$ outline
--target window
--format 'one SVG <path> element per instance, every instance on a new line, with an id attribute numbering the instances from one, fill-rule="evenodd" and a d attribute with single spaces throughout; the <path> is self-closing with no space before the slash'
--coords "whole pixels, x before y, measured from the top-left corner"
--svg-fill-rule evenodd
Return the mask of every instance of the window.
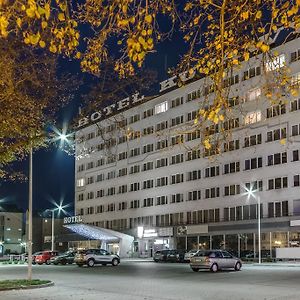
<path id="1" fill-rule="evenodd" d="M 174 108 L 183 104 L 183 97 L 179 97 L 171 101 L 171 108 Z"/>
<path id="2" fill-rule="evenodd" d="M 157 178 L 156 181 L 156 187 L 159 187 L 168 185 L 168 177 L 160 177 L 162 178 Z"/>
<path id="3" fill-rule="evenodd" d="M 267 159 L 267 165 L 269 166 L 276 165 L 280 164 L 287 163 L 287 152 L 283 152 L 281 153 L 276 153 L 272 155 L 269 155 Z"/>
<path id="4" fill-rule="evenodd" d="M 240 185 L 228 185 L 230 186 L 225 186 L 224 189 L 224 196 L 228 196 L 231 195 L 229 196 L 240 194 Z"/>
<path id="5" fill-rule="evenodd" d="M 215 187 L 211 188 L 205 189 L 205 198 L 212 198 L 219 197 L 220 195 L 220 191 L 219 187 Z"/>
<path id="6" fill-rule="evenodd" d="M 212 144 L 210 149 L 206 149 L 205 147 L 204 153 L 204 157 L 206 157 L 216 155 L 220 153 L 220 149 L 217 143 L 213 144 Z"/>
<path id="7" fill-rule="evenodd" d="M 83 187 L 85 184 L 85 179 L 83 178 L 79 178 L 81 179 L 77 179 L 77 187 Z"/>
<path id="8" fill-rule="evenodd" d="M 285 138 L 286 138 L 286 128 L 278 128 L 280 129 L 276 129 L 272 131 L 267 132 L 267 138 L 266 142 L 269 142 L 279 140 Z"/>
<path id="9" fill-rule="evenodd" d="M 82 164 L 78 166 L 78 172 L 80 172 L 84 171 L 84 168 L 85 166 L 86 165 Z"/>
<path id="10" fill-rule="evenodd" d="M 91 132 L 87 134 L 86 139 L 87 140 L 93 139 L 95 136 L 95 132 Z"/>
<path id="11" fill-rule="evenodd" d="M 245 160 L 245 170 L 250 170 L 260 168 L 262 167 L 262 157 L 255 157 L 257 158 L 253 158 Z"/>
<path id="12" fill-rule="evenodd" d="M 219 176 L 219 166 L 211 166 L 213 167 L 209 167 L 205 169 L 205 176 L 206 178 L 211 177 Z"/>
<path id="13" fill-rule="evenodd" d="M 230 119 L 226 121 L 224 121 L 223 126 L 224 130 L 228 130 L 236 128 L 240 127 L 239 126 L 239 118 L 234 118 L 236 119 Z"/>
<path id="14" fill-rule="evenodd" d="M 158 196 L 156 199 L 156 205 L 164 205 L 168 203 L 168 201 L 167 196 Z"/>
<path id="15" fill-rule="evenodd" d="M 119 162 L 121 160 L 127 159 L 127 152 L 125 151 L 126 152 L 122 152 L 118 154 L 118 158 Z"/>
<path id="16" fill-rule="evenodd" d="M 200 130 L 195 130 L 195 131 L 187 133 L 186 136 L 186 141 L 191 141 L 197 139 L 201 138 L 200 137 Z"/>
<path id="17" fill-rule="evenodd" d="M 247 69 L 249 70 L 244 71 L 243 78 L 243 80 L 246 80 L 254 77 L 257 76 L 261 75 L 261 70 L 260 66 L 256 66 L 258 67 L 254 67 Z"/>
<path id="18" fill-rule="evenodd" d="M 134 148 L 130 150 L 130 157 L 132 157 L 140 155 L 140 148 L 138 147 L 139 148 Z"/>
<path id="19" fill-rule="evenodd" d="M 108 188 L 107 192 L 107 196 L 111 196 L 115 194 L 115 187 L 111 187 L 109 188 Z"/>
<path id="20" fill-rule="evenodd" d="M 171 197 L 171 203 L 176 203 L 183 202 L 183 194 L 179 193 L 175 194 L 172 194 Z"/>
<path id="21" fill-rule="evenodd" d="M 134 182 L 136 183 L 131 183 L 130 186 L 130 191 L 133 192 L 131 191 L 136 191 L 140 190 L 140 183 L 138 182 Z"/>
<path id="22" fill-rule="evenodd" d="M 127 137 L 128 136 L 124 135 L 118 138 L 118 144 L 121 144 L 126 142 L 127 141 Z"/>
<path id="23" fill-rule="evenodd" d="M 194 100 L 201 97 L 201 93 L 200 89 L 193 91 L 190 93 L 188 93 L 187 98 L 187 102 Z"/>
<path id="24" fill-rule="evenodd" d="M 171 184 L 175 184 L 182 183 L 184 180 L 184 175 L 183 173 L 179 173 L 177 174 L 171 175 Z"/>
<path id="25" fill-rule="evenodd" d="M 129 135 L 128 139 L 131 140 L 129 141 L 134 140 L 141 137 L 141 132 L 139 131 L 131 131 L 129 134 Z"/>
<path id="26" fill-rule="evenodd" d="M 147 153 L 154 151 L 154 145 L 152 144 L 146 144 L 148 145 L 144 145 L 143 148 L 143 152 L 144 154 Z"/>
<path id="27" fill-rule="evenodd" d="M 132 116 L 130 116 L 129 120 L 129 124 L 135 123 L 136 122 L 140 120 L 140 114 L 136 114 Z"/>
<path id="28" fill-rule="evenodd" d="M 300 185 L 300 175 L 294 175 L 294 187 L 299 187 Z"/>
<path id="29" fill-rule="evenodd" d="M 284 54 L 280 54 L 280 55 L 275 57 L 266 63 L 266 70 L 267 72 L 276 70 L 277 69 L 282 68 L 285 64 L 285 56 Z"/>
<path id="30" fill-rule="evenodd" d="M 250 112 L 246 114 L 245 119 L 244 121 L 245 125 L 253 124 L 261 121 L 261 111 L 253 111 L 255 112 Z"/>
<path id="31" fill-rule="evenodd" d="M 98 198 L 104 197 L 105 193 L 104 194 L 104 189 L 101 189 L 97 191 L 96 196 Z"/>
<path id="32" fill-rule="evenodd" d="M 149 117 L 153 116 L 154 110 L 155 109 L 151 108 L 149 109 L 145 111 L 144 110 L 143 117 L 144 119 Z"/>
<path id="33" fill-rule="evenodd" d="M 186 201 L 191 201 L 200 200 L 201 198 L 201 190 L 192 190 L 194 191 L 189 191 L 187 197 Z"/>
<path id="34" fill-rule="evenodd" d="M 219 132 L 219 128 L 218 124 L 214 124 L 212 125 L 211 125 L 207 127 L 206 127 L 204 132 L 205 136 L 207 136 L 212 135 Z"/>
<path id="35" fill-rule="evenodd" d="M 80 194 L 78 194 L 78 201 L 83 201 L 84 199 L 84 194 L 82 193 Z"/>
<path id="36" fill-rule="evenodd" d="M 250 191 L 254 192 L 259 191 L 263 191 L 263 181 L 261 180 L 257 181 L 249 182 L 245 183 L 245 185 L 246 191 L 244 192 L 248 193 Z"/>
<path id="37" fill-rule="evenodd" d="M 255 88 L 255 89 L 248 91 L 246 94 L 245 100 L 248 102 L 249 101 L 254 101 L 260 97 L 261 95 L 261 88 Z"/>
<path id="38" fill-rule="evenodd" d="M 160 131 L 168 128 L 168 121 L 163 121 L 163 122 L 156 124 L 156 131 Z"/>
<path id="39" fill-rule="evenodd" d="M 160 158 L 162 159 L 157 159 L 156 162 L 156 168 L 158 168 L 163 167 L 168 165 L 168 158 Z"/>
<path id="40" fill-rule="evenodd" d="M 168 109 L 168 102 L 166 101 L 164 102 L 163 102 L 159 104 L 155 105 L 155 114 L 159 114 L 167 111 Z"/>
<path id="41" fill-rule="evenodd" d="M 118 209 L 121 210 L 126 210 L 127 208 L 127 202 L 126 202 L 122 201 L 124 202 L 120 202 L 118 206 L 119 206 Z"/>
<path id="42" fill-rule="evenodd" d="M 92 191 L 87 193 L 87 198 L 88 200 L 93 199 L 94 199 L 94 192 Z"/>
<path id="43" fill-rule="evenodd" d="M 201 170 L 194 170 L 187 173 L 187 181 L 197 180 L 201 179 Z"/>
<path id="44" fill-rule="evenodd" d="M 288 186 L 288 177 L 278 177 L 280 178 L 269 179 L 268 182 L 268 188 L 269 190 L 276 189 L 287 188 Z"/>
<path id="45" fill-rule="evenodd" d="M 105 211 L 104 206 L 105 205 L 100 205 L 96 207 L 96 213 L 103 213 Z"/>
<path id="46" fill-rule="evenodd" d="M 296 51 L 292 52 L 290 56 L 290 61 L 292 62 L 296 62 L 294 61 L 300 60 L 300 49 L 299 49 Z"/>
<path id="47" fill-rule="evenodd" d="M 172 136 L 171 139 L 171 145 L 173 146 L 178 144 L 182 144 L 183 142 L 183 135 L 175 135 L 177 136 Z"/>
<path id="48" fill-rule="evenodd" d="M 237 84 L 239 81 L 239 76 L 238 74 L 233 76 L 232 76 L 223 80 L 223 83 L 224 87 L 228 87 L 232 85 Z"/>
<path id="49" fill-rule="evenodd" d="M 278 104 L 280 105 L 275 105 L 271 107 L 267 108 L 267 118 L 271 118 L 276 116 L 281 115 L 286 113 L 286 105 L 284 104 Z"/>
<path id="50" fill-rule="evenodd" d="M 119 185 L 118 192 L 120 194 L 127 193 L 127 185 L 121 185 L 120 187 Z"/>
<path id="51" fill-rule="evenodd" d="M 229 98 L 227 102 L 229 107 L 233 107 L 239 104 L 239 96 L 237 96 L 235 97 Z"/>
<path id="52" fill-rule="evenodd" d="M 291 101 L 290 106 L 290 110 L 291 112 L 296 111 L 300 109 L 300 97 L 299 99 L 293 100 Z"/>
<path id="53" fill-rule="evenodd" d="M 152 170 L 154 166 L 154 163 L 152 162 L 147 162 L 143 164 L 143 171 L 145 171 Z"/>
<path id="54" fill-rule="evenodd" d="M 148 189 L 153 188 L 153 179 L 151 179 L 143 181 L 143 189 Z"/>
<path id="55" fill-rule="evenodd" d="M 198 113 L 198 112 L 196 109 L 195 111 L 189 112 L 187 115 L 187 121 L 191 121 L 195 119 Z"/>
<path id="56" fill-rule="evenodd" d="M 239 161 L 237 162 L 233 162 L 226 164 L 224 164 L 224 174 L 235 173 L 240 171 L 240 163 Z"/>
<path id="57" fill-rule="evenodd" d="M 94 178 L 95 177 L 91 176 L 87 178 L 87 184 L 91 184 L 94 183 Z"/>
<path id="58" fill-rule="evenodd" d="M 127 168 L 121 168 L 123 169 L 119 169 L 118 172 L 118 177 L 126 176 L 127 174 Z"/>
<path id="59" fill-rule="evenodd" d="M 244 147 L 248 147 L 256 145 L 261 144 L 262 140 L 261 138 L 262 138 L 261 134 L 259 134 L 250 136 L 244 138 Z"/>
<path id="60" fill-rule="evenodd" d="M 298 87 L 299 87 L 300 81 L 300 72 L 298 73 L 297 73 L 293 75 L 292 74 L 291 81 L 291 86 Z"/>
<path id="61" fill-rule="evenodd" d="M 130 208 L 139 208 L 140 206 L 140 201 L 138 200 L 132 200 L 130 203 Z"/>
<path id="62" fill-rule="evenodd" d="M 131 166 L 130 169 L 130 174 L 140 173 L 138 172 L 140 172 L 140 166 L 138 165 L 133 165 L 135 166 Z"/>
<path id="63" fill-rule="evenodd" d="M 293 125 L 292 128 L 292 136 L 296 136 L 300 134 L 300 124 L 296 124 L 298 125 Z"/>
<path id="64" fill-rule="evenodd" d="M 184 155 L 182 152 L 181 154 L 173 155 L 171 158 L 171 164 L 175 164 L 182 163 L 184 160 Z"/>
<path id="65" fill-rule="evenodd" d="M 166 138 L 165 140 L 161 140 L 157 142 L 156 146 L 156 150 L 160 150 L 168 147 L 168 141 Z"/>
<path id="66" fill-rule="evenodd" d="M 114 179 L 115 177 L 115 171 L 114 170 L 107 173 L 107 180 Z"/>
<path id="67" fill-rule="evenodd" d="M 224 143 L 224 152 L 232 151 L 240 149 L 239 148 L 239 140 L 234 140 Z"/>
<path id="68" fill-rule="evenodd" d="M 184 120 L 184 116 L 182 114 L 181 116 L 177 116 L 177 117 L 171 119 L 171 127 L 176 126 L 182 124 Z"/>
<path id="69" fill-rule="evenodd" d="M 293 160 L 291 161 L 299 161 L 299 150 L 293 150 L 292 154 Z"/>
<path id="70" fill-rule="evenodd" d="M 269 202 L 268 205 L 268 217 L 270 218 L 279 217 L 288 216 L 288 201 L 284 201 L 280 202 Z"/>
<path id="71" fill-rule="evenodd" d="M 145 198 L 143 201 L 143 207 L 148 207 L 153 206 L 153 198 Z"/>
<path id="72" fill-rule="evenodd" d="M 145 136 L 153 133 L 154 131 L 154 127 L 153 126 L 149 126 L 149 127 L 143 129 L 143 135 Z"/>
<path id="73" fill-rule="evenodd" d="M 187 154 L 186 160 L 188 161 L 198 159 L 202 158 L 201 157 L 201 153 L 199 148 L 198 150 L 196 150 L 188 151 Z"/>
<path id="74" fill-rule="evenodd" d="M 90 169 L 94 167 L 94 162 L 88 162 L 87 165 L 86 169 L 88 169 L 86 170 Z"/>

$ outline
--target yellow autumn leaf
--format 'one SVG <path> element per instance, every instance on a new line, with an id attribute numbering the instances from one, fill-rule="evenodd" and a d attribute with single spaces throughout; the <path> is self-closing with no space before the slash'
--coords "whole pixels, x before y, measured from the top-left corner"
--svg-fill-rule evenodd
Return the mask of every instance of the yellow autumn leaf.
<path id="1" fill-rule="evenodd" d="M 153 18 L 152 17 L 151 15 L 147 15 L 145 16 L 145 20 L 147 23 L 151 23 Z"/>
<path id="2" fill-rule="evenodd" d="M 244 56 L 244 60 L 247 61 L 249 60 L 250 56 L 249 52 L 245 52 L 243 56 Z"/>
<path id="3" fill-rule="evenodd" d="M 210 148 L 211 150 L 211 145 L 209 139 L 205 139 L 207 140 L 204 140 L 204 145 L 205 149 L 209 150 Z"/>
<path id="4" fill-rule="evenodd" d="M 281 145 L 285 145 L 286 143 L 286 139 L 281 139 L 280 142 Z"/>
<path id="5" fill-rule="evenodd" d="M 41 48 L 45 48 L 46 44 L 43 40 L 40 40 L 39 43 L 39 45 Z"/>
<path id="6" fill-rule="evenodd" d="M 65 17 L 64 13 L 59 13 L 58 16 L 59 21 L 65 21 Z"/>
<path id="7" fill-rule="evenodd" d="M 299 94 L 298 90 L 294 89 L 290 89 L 292 90 L 290 92 L 292 96 L 297 97 Z"/>
<path id="8" fill-rule="evenodd" d="M 261 49 L 264 53 L 265 52 L 269 51 L 270 47 L 268 46 L 270 45 L 262 44 Z"/>
<path id="9" fill-rule="evenodd" d="M 35 17 L 35 10 L 31 8 L 27 8 L 29 9 L 26 9 L 26 13 L 28 17 L 33 18 Z"/>
<path id="10" fill-rule="evenodd" d="M 48 24 L 46 21 L 42 21 L 41 25 L 44 30 L 47 26 Z"/>
<path id="11" fill-rule="evenodd" d="M 22 22 L 20 18 L 17 18 L 16 22 L 18 27 L 21 28 Z"/>
<path id="12" fill-rule="evenodd" d="M 260 11 L 257 11 L 255 17 L 256 19 L 260 19 L 262 16 L 262 11 L 258 10 Z"/>

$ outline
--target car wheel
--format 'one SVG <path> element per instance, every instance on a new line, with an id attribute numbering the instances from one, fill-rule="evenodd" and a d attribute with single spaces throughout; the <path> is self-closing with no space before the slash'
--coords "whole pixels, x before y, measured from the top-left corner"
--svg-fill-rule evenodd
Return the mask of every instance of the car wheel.
<path id="1" fill-rule="evenodd" d="M 193 268 L 191 269 L 195 272 L 198 272 L 199 270 L 199 268 Z"/>
<path id="2" fill-rule="evenodd" d="M 158 259 L 154 259 L 154 263 L 155 261 L 156 263 L 160 261 Z"/>
<path id="3" fill-rule="evenodd" d="M 35 265 L 37 263 L 34 261 L 32 261 L 32 265 Z"/>
<path id="4" fill-rule="evenodd" d="M 240 271 L 241 269 L 241 263 L 239 262 L 238 261 L 235 265 L 234 269 L 236 270 L 234 271 Z"/>
<path id="5" fill-rule="evenodd" d="M 42 265 L 44 263 L 39 263 L 37 264 Z"/>
<path id="6" fill-rule="evenodd" d="M 95 263 L 94 259 L 89 259 L 87 262 L 88 267 L 93 267 Z"/>
<path id="7" fill-rule="evenodd" d="M 67 261 L 66 263 L 66 260 L 62 260 L 61 263 L 62 265 L 66 265 Z"/>
<path id="8" fill-rule="evenodd" d="M 211 267 L 211 271 L 215 273 L 216 272 L 218 271 L 218 265 L 217 264 L 213 264 Z"/>
<path id="9" fill-rule="evenodd" d="M 119 264 L 119 260 L 116 258 L 115 257 L 112 261 L 112 266 L 117 266 Z"/>

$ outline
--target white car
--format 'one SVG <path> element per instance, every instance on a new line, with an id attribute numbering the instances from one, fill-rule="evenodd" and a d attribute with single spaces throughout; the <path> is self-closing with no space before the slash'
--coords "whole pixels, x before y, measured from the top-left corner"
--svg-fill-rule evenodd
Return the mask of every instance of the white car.
<path id="1" fill-rule="evenodd" d="M 189 252 L 185 253 L 184 260 L 185 261 L 189 262 L 191 258 L 192 257 L 200 250 L 194 249 L 190 250 Z"/>
<path id="2" fill-rule="evenodd" d="M 75 256 L 74 261 L 78 266 L 82 266 L 86 264 L 88 267 L 92 267 L 96 264 L 100 264 L 105 265 L 110 264 L 113 266 L 117 266 L 120 262 L 120 258 L 118 255 L 110 253 L 107 251 L 103 249 L 89 249 L 85 250 L 79 250 Z"/>

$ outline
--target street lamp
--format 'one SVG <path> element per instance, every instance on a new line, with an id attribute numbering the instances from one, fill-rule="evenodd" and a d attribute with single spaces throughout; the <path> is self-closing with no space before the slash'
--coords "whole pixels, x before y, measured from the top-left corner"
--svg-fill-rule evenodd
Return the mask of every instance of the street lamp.
<path id="1" fill-rule="evenodd" d="M 254 194 L 259 190 L 253 190 L 253 186 L 252 187 L 251 185 L 249 189 L 245 187 L 247 198 L 248 196 L 248 200 L 252 197 L 257 201 L 258 205 L 258 212 L 257 210 L 258 216 L 258 263 L 261 264 L 261 205 L 260 196 Z"/>
<path id="2" fill-rule="evenodd" d="M 32 226 L 33 228 L 32 219 L 32 195 L 33 163 L 33 148 L 31 143 L 31 146 L 29 150 L 29 186 L 28 217 L 28 248 L 27 246 L 28 252 L 28 274 L 27 276 L 28 280 L 32 280 Z M 68 140 L 68 135 L 66 135 L 66 130 L 65 130 L 61 133 L 57 130 L 56 129 L 57 136 L 52 142 L 58 141 L 60 140 L 61 141 L 60 145 L 60 149 L 64 143 L 65 142 L 69 143 Z"/>

